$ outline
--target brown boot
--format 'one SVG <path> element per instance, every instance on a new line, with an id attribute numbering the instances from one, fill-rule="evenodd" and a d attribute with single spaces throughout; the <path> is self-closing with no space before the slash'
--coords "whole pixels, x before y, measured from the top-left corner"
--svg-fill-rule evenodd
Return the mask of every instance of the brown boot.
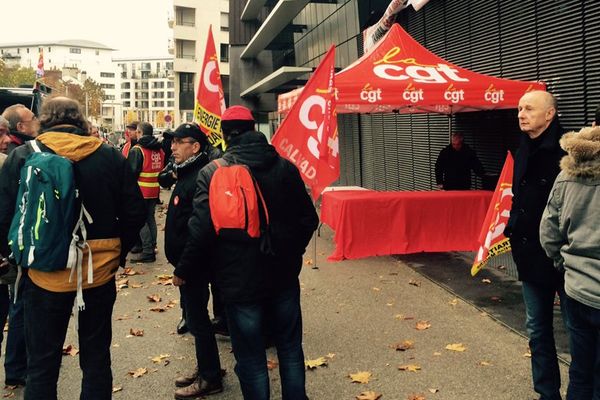
<path id="1" fill-rule="evenodd" d="M 189 386 L 190 385 L 196 381 L 198 377 L 198 368 L 196 367 L 193 372 L 184 375 L 177 378 L 176 377 L 175 386 L 180 388 Z"/>
<path id="2" fill-rule="evenodd" d="M 213 383 L 208 382 L 199 377 L 192 384 L 184 388 L 177 389 L 174 394 L 175 400 L 198 399 L 208 395 L 219 393 L 223 391 L 223 386 L 221 381 Z"/>

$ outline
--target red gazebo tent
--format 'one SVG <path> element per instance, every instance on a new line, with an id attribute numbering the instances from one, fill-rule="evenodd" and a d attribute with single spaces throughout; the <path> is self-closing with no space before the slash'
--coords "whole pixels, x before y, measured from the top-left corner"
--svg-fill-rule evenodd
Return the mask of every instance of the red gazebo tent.
<path id="1" fill-rule="evenodd" d="M 543 83 L 531 81 L 518 81 L 499 78 L 473 72 L 450 63 L 427 50 L 398 25 L 394 24 L 388 33 L 367 53 L 343 70 L 336 74 L 337 106 L 337 113 L 366 113 L 398 111 L 402 113 L 429 112 L 449 114 L 460 112 L 512 108 L 516 108 L 520 98 L 525 92 L 533 90 L 546 90 Z M 302 88 L 280 95 L 278 99 L 278 111 L 283 114 L 289 110 L 303 89 Z"/>

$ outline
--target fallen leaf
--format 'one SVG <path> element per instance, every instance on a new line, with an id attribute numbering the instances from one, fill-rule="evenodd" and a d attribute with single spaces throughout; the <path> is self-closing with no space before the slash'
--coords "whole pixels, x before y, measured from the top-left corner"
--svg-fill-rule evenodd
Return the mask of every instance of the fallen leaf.
<path id="1" fill-rule="evenodd" d="M 140 337 L 144 336 L 144 330 L 142 329 L 138 329 L 130 328 L 130 335 Z"/>
<path id="2" fill-rule="evenodd" d="M 13 392 L 8 392 L 10 393 L 6 393 L 1 397 L 6 398 L 11 398 L 15 397 L 15 393 Z"/>
<path id="3" fill-rule="evenodd" d="M 126 278 L 122 279 L 120 279 L 116 281 L 116 285 L 118 290 L 126 288 L 128 288 L 128 284 L 129 280 Z"/>
<path id="4" fill-rule="evenodd" d="M 319 366 L 327 366 L 328 362 L 326 358 L 324 357 L 319 357 L 319 358 L 312 360 L 305 360 L 305 367 L 308 369 L 314 369 L 318 367 Z"/>
<path id="5" fill-rule="evenodd" d="M 131 286 L 131 288 L 142 288 L 143 286 L 143 284 L 139 284 L 133 283 L 129 286 Z"/>
<path id="6" fill-rule="evenodd" d="M 371 391 L 364 391 L 366 392 L 362 392 L 355 398 L 358 400 L 377 400 L 381 398 L 382 394 L 377 392 Z"/>
<path id="7" fill-rule="evenodd" d="M 433 355 L 436 356 L 440 356 L 443 354 L 440 352 L 434 352 Z"/>
<path id="8" fill-rule="evenodd" d="M 491 284 L 492 283 L 490 279 L 484 278 L 483 280 L 482 278 L 482 283 L 489 284 Z"/>
<path id="9" fill-rule="evenodd" d="M 157 312 L 165 312 L 167 311 L 167 307 L 166 306 L 162 307 L 158 306 L 157 307 L 153 307 L 149 309 L 150 311 Z"/>
<path id="10" fill-rule="evenodd" d="M 425 330 L 431 327 L 431 325 L 428 321 L 424 320 L 421 320 L 416 323 L 415 329 L 420 330 Z"/>
<path id="11" fill-rule="evenodd" d="M 452 300 L 449 303 L 450 305 L 455 306 L 458 304 L 458 299 L 456 298 Z"/>
<path id="12" fill-rule="evenodd" d="M 445 349 L 452 351 L 460 352 L 464 352 L 466 349 L 466 347 L 461 343 L 453 343 L 455 344 L 450 344 L 446 345 Z"/>
<path id="13" fill-rule="evenodd" d="M 63 356 L 64 355 L 76 356 L 79 352 L 79 350 L 69 344 L 69 345 L 63 347 L 62 352 Z"/>
<path id="14" fill-rule="evenodd" d="M 395 350 L 400 351 L 406 351 L 406 350 L 414 348 L 414 342 L 410 340 L 405 340 L 402 342 L 400 342 L 394 345 Z"/>
<path id="15" fill-rule="evenodd" d="M 133 378 L 137 378 L 142 376 L 148 373 L 148 370 L 145 368 L 139 368 L 134 371 L 130 371 L 128 372 Z"/>
<path id="16" fill-rule="evenodd" d="M 492 366 L 492 363 L 482 360 L 484 361 L 480 361 L 479 364 L 479 365 L 484 366 Z"/>
<path id="17" fill-rule="evenodd" d="M 411 394 L 410 396 L 409 394 L 408 400 L 426 400 L 426 399 L 423 395 L 419 394 Z"/>
<path id="18" fill-rule="evenodd" d="M 334 353 L 328 353 L 326 356 L 326 358 L 332 359 L 334 358 L 336 354 Z"/>
<path id="19" fill-rule="evenodd" d="M 171 300 L 170 300 L 168 304 L 164 307 L 168 308 L 172 308 L 176 306 L 179 302 L 178 300 L 173 299 Z"/>
<path id="20" fill-rule="evenodd" d="M 148 295 L 147 298 L 150 302 L 161 302 L 161 298 L 158 294 L 154 294 L 152 295 Z"/>
<path id="21" fill-rule="evenodd" d="M 152 363 L 159 363 L 166 359 L 166 358 L 170 357 L 170 354 L 161 354 L 152 358 L 150 359 L 154 362 Z"/>
<path id="22" fill-rule="evenodd" d="M 407 282 L 411 285 L 418 287 L 422 286 L 421 285 L 421 282 L 417 281 L 413 279 L 412 279 Z"/>
<path id="23" fill-rule="evenodd" d="M 123 387 L 121 386 L 114 386 L 112 390 L 113 393 L 119 392 L 123 390 Z"/>
<path id="24" fill-rule="evenodd" d="M 439 389 L 435 388 L 430 388 L 427 390 L 431 393 L 435 393 L 439 392 Z"/>
<path id="25" fill-rule="evenodd" d="M 314 263 L 312 259 L 308 259 L 303 263 L 306 265 L 313 265 Z"/>
<path id="26" fill-rule="evenodd" d="M 415 372 L 416 372 L 422 369 L 421 368 L 419 365 L 411 364 L 407 364 L 409 365 L 402 365 L 397 368 L 402 371 Z"/>
<path id="27" fill-rule="evenodd" d="M 123 315 L 116 318 L 117 322 L 118 321 L 131 319 L 131 317 L 126 314 Z"/>
<path id="28" fill-rule="evenodd" d="M 372 290 L 377 291 L 381 291 L 381 289 L 377 287 L 373 287 Z"/>
<path id="29" fill-rule="evenodd" d="M 351 378 L 352 382 L 362 383 L 364 384 L 368 383 L 372 375 L 372 373 L 367 371 L 362 371 L 354 374 L 349 374 L 350 379 Z"/>
<path id="30" fill-rule="evenodd" d="M 526 353 L 523 354 L 523 357 L 531 358 L 532 357 L 531 352 L 531 351 L 529 348 Z"/>
<path id="31" fill-rule="evenodd" d="M 402 314 L 397 314 L 393 317 L 396 319 L 401 320 L 411 320 L 415 318 L 411 316 L 406 316 Z"/>
<path id="32" fill-rule="evenodd" d="M 121 276 L 129 276 L 138 275 L 142 275 L 145 273 L 143 272 L 137 271 L 135 270 L 131 267 L 126 267 L 121 274 Z"/>
<path id="33" fill-rule="evenodd" d="M 278 367 L 278 362 L 277 362 L 273 360 L 269 359 L 267 361 L 267 366 L 268 370 L 272 370 Z"/>

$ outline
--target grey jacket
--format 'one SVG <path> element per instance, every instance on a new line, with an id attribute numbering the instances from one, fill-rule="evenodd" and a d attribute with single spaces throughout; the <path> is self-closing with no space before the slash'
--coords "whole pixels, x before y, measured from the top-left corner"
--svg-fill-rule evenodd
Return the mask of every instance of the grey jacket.
<path id="1" fill-rule="evenodd" d="M 600 127 L 594 128 L 583 128 L 579 133 L 571 132 L 565 135 L 560 141 L 561 147 L 569 154 L 561 160 L 561 172 L 556 179 L 540 224 L 540 237 L 541 243 L 548 256 L 553 259 L 557 268 L 565 268 L 565 290 L 568 296 L 588 306 L 600 309 Z"/>

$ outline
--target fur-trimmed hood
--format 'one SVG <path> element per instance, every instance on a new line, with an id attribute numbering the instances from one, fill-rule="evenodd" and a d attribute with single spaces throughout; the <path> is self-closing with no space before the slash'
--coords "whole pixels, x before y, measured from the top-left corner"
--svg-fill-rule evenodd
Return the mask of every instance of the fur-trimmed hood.
<path id="1" fill-rule="evenodd" d="M 600 179 L 600 127 L 593 127 L 595 128 L 586 127 L 577 132 L 570 132 L 566 134 L 561 138 L 560 143 L 561 147 L 569 154 L 562 158 L 560 165 L 562 170 L 569 175 L 579 177 Z"/>

